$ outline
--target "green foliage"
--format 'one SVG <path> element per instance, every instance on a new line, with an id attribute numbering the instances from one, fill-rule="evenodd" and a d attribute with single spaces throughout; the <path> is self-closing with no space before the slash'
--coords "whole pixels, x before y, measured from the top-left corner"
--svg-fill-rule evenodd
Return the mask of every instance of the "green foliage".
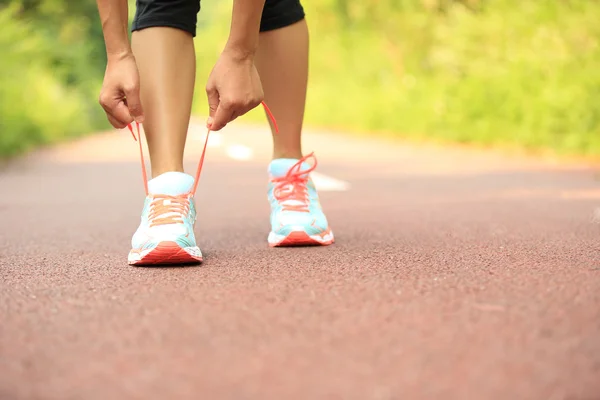
<path id="1" fill-rule="evenodd" d="M 306 119 L 307 125 L 321 125 L 356 132 L 374 132 L 384 135 L 535 149 L 551 149 L 557 152 L 597 156 L 600 151 L 600 77 L 600 3 L 586 0 L 486 0 L 303 0 L 311 33 L 311 69 Z M 97 101 L 106 59 L 95 1 L 48 0 L 0 0 L 0 157 L 19 153 L 37 145 L 74 136 L 108 126 Z M 224 1 L 203 1 L 196 42 L 198 65 L 195 112 L 206 114 L 207 106 L 204 84 L 227 38 L 232 0 Z M 262 110 L 256 109 L 244 118 L 265 120 Z"/>
<path id="2" fill-rule="evenodd" d="M 93 18 L 92 8 L 87 7 L 88 16 L 84 12 L 84 8 L 68 9 L 80 2 L 54 1 L 25 1 L 21 3 L 0 0 L 0 52 L 3 56 L 0 65 L 0 157 L 15 155 L 36 146 L 82 134 L 104 126 L 104 119 L 97 101 L 104 63 L 98 49 L 102 49 L 102 37 L 98 38 L 93 25 L 99 25 Z"/>
<path id="3" fill-rule="evenodd" d="M 395 136 L 552 150 L 564 153 L 596 155 L 600 152 L 600 26 L 597 21 L 600 14 L 600 3 L 583 0 L 558 1 L 546 0 L 496 1 L 404 0 L 357 1 L 353 0 L 304 0 L 311 37 L 311 68 L 306 120 L 308 124 L 334 127 L 352 131 L 374 131 Z M 199 85 L 203 84 L 227 35 L 230 1 L 216 9 L 211 17 L 203 16 L 204 25 L 198 35 Z M 202 86 L 198 86 L 197 111 L 206 113 L 207 108 Z M 261 112 L 253 112 L 249 118 L 264 118 Z"/>

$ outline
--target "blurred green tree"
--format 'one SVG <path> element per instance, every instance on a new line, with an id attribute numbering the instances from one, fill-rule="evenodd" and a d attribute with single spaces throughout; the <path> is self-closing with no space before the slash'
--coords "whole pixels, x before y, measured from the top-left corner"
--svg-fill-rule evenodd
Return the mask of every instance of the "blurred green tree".
<path id="1" fill-rule="evenodd" d="M 0 132 L 0 157 L 19 153 L 34 146 L 84 133 L 107 126 L 101 109 L 98 105 L 97 100 L 105 64 L 105 54 L 100 25 L 95 2 L 59 0 L 0 0 L 0 18 L 2 29 L 0 35 L 0 53 L 4 55 L 0 67 Z"/>

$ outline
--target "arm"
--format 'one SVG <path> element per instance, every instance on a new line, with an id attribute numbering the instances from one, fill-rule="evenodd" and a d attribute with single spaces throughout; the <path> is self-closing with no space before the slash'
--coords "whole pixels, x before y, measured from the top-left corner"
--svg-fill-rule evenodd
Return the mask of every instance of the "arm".
<path id="1" fill-rule="evenodd" d="M 229 38 L 225 49 L 231 51 L 239 58 L 251 58 L 253 59 L 258 47 L 259 33 L 262 11 L 266 0 L 234 0 L 231 25 Z"/>
<path id="2" fill-rule="evenodd" d="M 132 54 L 128 36 L 128 4 L 127 0 L 97 0 L 97 4 L 103 31 L 108 60 L 126 57 Z"/>
<path id="3" fill-rule="evenodd" d="M 265 0 L 234 0 L 230 33 L 227 43 L 208 80 L 206 88 L 208 97 L 210 116 L 207 123 L 209 129 L 217 131 L 221 129 L 229 122 L 246 113 L 260 104 L 264 96 L 260 79 L 254 63 L 254 57 L 258 47 L 260 23 Z"/>
<path id="4" fill-rule="evenodd" d="M 96 0 L 100 17 L 108 60 L 104 81 L 99 101 L 106 113 L 109 121 L 115 128 L 123 128 L 133 121 L 143 122 L 143 112 L 139 95 L 139 75 L 129 40 L 128 33 L 128 0 Z"/>

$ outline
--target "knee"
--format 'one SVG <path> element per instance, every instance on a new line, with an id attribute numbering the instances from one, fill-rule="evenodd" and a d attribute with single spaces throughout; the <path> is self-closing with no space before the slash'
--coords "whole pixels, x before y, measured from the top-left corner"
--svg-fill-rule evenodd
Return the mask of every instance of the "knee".
<path id="1" fill-rule="evenodd" d="M 180 29 L 190 33 L 192 36 L 196 36 L 197 15 L 200 10 L 200 0 L 136 0 L 136 11 L 132 26 L 132 31 L 140 30 L 152 27 L 170 27 Z"/>

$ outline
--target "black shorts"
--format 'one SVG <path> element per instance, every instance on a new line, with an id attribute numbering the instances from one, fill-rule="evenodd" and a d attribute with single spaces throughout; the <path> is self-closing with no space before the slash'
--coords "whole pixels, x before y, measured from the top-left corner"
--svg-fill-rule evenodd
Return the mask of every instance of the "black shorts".
<path id="1" fill-rule="evenodd" d="M 190 33 L 194 36 L 196 36 L 197 15 L 200 10 L 200 0 L 136 0 L 136 11 L 132 26 L 132 31 L 140 30 L 145 28 L 154 27 L 171 27 L 181 29 Z M 262 15 L 260 27 L 261 32 L 277 29 L 293 24 L 304 19 L 305 15 L 304 10 L 299 0 L 266 0 Z"/>

